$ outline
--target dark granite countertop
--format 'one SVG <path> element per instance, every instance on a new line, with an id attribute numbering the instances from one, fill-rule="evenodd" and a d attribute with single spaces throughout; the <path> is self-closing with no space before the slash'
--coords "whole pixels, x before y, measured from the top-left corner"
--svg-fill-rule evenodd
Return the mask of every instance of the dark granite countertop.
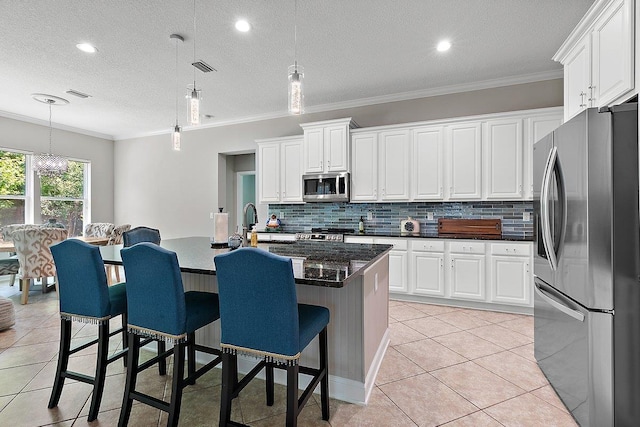
<path id="1" fill-rule="evenodd" d="M 441 235 L 436 232 L 421 232 L 417 234 L 404 234 L 399 231 L 395 232 L 376 232 L 366 231 L 363 233 L 358 233 L 348 234 L 344 236 L 380 237 L 401 238 L 421 238 L 444 239 L 460 239 L 481 240 L 504 241 L 517 241 L 522 242 L 533 241 L 533 237 L 521 236 L 507 236 L 503 235 L 497 238 L 490 236 L 480 236 L 458 235 Z"/>
<path id="2" fill-rule="evenodd" d="M 283 256 L 292 258 L 294 262 L 294 271 L 296 275 L 296 283 L 309 285 L 329 287 L 342 287 L 359 276 L 370 266 L 392 249 L 392 245 L 353 244 L 328 242 L 308 242 L 274 243 L 265 242 L 259 243 L 258 248 Z M 190 237 L 184 238 L 162 240 L 161 247 L 176 252 L 181 270 L 185 272 L 200 274 L 215 274 L 215 267 L 213 259 L 217 254 L 229 252 L 227 248 L 211 248 L 210 237 Z M 100 246 L 101 253 L 105 263 L 110 264 L 122 265 L 120 254 L 123 245 Z"/>

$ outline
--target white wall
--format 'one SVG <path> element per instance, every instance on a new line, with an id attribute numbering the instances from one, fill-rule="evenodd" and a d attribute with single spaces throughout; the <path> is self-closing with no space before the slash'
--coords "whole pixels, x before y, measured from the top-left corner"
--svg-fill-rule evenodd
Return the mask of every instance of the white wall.
<path id="1" fill-rule="evenodd" d="M 226 165 L 223 154 L 239 154 L 256 151 L 255 139 L 301 135 L 300 123 L 351 117 L 362 127 L 403 123 L 443 118 L 557 106 L 563 105 L 563 80 L 550 80 L 540 82 L 354 108 L 302 115 L 229 126 L 203 128 L 185 132 L 182 138 L 182 152 L 172 152 L 169 134 L 118 141 L 115 144 L 115 218 L 117 223 L 152 226 L 160 229 L 163 239 L 199 235 L 213 235 L 213 220 L 209 219 L 210 212 L 216 212 L 219 204 L 227 201 L 227 191 L 233 191 L 233 183 L 228 183 Z M 266 206 L 262 206 L 258 215 L 261 222 L 267 217 Z"/>
<path id="2" fill-rule="evenodd" d="M 76 159 L 90 161 L 92 171 L 91 188 L 92 222 L 114 222 L 114 182 L 113 178 L 114 142 L 110 140 L 53 128 L 52 137 L 52 151 L 56 154 Z M 2 117 L 0 117 L 0 147 L 22 150 L 36 153 L 49 152 L 49 127 L 45 126 Z"/>

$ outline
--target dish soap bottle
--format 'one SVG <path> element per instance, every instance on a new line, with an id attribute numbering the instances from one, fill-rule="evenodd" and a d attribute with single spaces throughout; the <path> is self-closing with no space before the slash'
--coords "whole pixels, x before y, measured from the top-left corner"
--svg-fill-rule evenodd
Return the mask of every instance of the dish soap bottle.
<path id="1" fill-rule="evenodd" d="M 359 221 L 358 228 L 359 232 L 362 233 L 364 232 L 364 221 L 363 216 L 361 216 Z"/>
<path id="2" fill-rule="evenodd" d="M 258 235 L 257 230 L 255 225 L 253 225 L 251 233 L 251 241 L 250 243 L 251 247 L 255 247 L 254 248 L 258 246 Z"/>

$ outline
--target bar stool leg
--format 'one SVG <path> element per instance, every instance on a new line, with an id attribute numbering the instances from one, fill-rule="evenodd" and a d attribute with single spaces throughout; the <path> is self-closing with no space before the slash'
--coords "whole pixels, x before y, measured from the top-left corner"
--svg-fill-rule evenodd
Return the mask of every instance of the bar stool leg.
<path id="1" fill-rule="evenodd" d="M 127 426 L 131 411 L 133 400 L 130 395 L 135 389 L 138 371 L 139 357 L 140 338 L 137 334 L 130 333 L 128 339 L 128 353 L 127 351 L 128 364 L 126 378 L 126 382 L 121 410 L 118 425 L 119 427 L 123 427 Z"/>
<path id="2" fill-rule="evenodd" d="M 219 427 L 226 427 L 230 422 L 231 409 L 233 396 L 237 382 L 237 356 L 227 353 L 222 353 L 222 380 L 221 401 L 220 408 Z"/>
<path id="3" fill-rule="evenodd" d="M 123 312 L 121 316 L 122 326 L 122 340 L 123 350 L 127 348 L 128 342 L 128 322 L 127 311 Z M 126 355 L 122 358 L 123 360 L 123 364 L 126 369 L 127 365 L 127 355 Z"/>
<path id="4" fill-rule="evenodd" d="M 167 370 L 166 366 L 167 368 L 166 358 L 161 358 L 158 362 L 159 375 L 164 376 L 162 375 L 166 375 Z M 157 342 L 158 352 L 158 356 L 166 351 L 166 344 L 163 340 L 158 340 Z"/>
<path id="5" fill-rule="evenodd" d="M 98 340 L 98 356 L 95 374 L 93 391 L 88 418 L 89 423 L 97 418 L 102 397 L 105 383 L 109 344 L 109 322 L 107 321 L 99 325 Z"/>
<path id="6" fill-rule="evenodd" d="M 267 406 L 273 406 L 274 402 L 274 368 L 273 364 L 267 362 L 265 367 L 266 385 L 266 402 Z"/>
<path id="7" fill-rule="evenodd" d="M 188 365 L 187 376 L 190 377 L 195 374 L 196 370 L 196 361 L 195 336 L 195 332 L 187 334 L 187 359 Z M 196 380 L 190 380 L 187 384 L 191 385 L 195 384 Z"/>
<path id="8" fill-rule="evenodd" d="M 298 407 L 298 384 L 299 364 L 286 367 L 287 375 L 287 398 L 286 421 L 286 427 L 297 427 Z"/>
<path id="9" fill-rule="evenodd" d="M 328 421 L 330 416 L 329 407 L 329 393 L 328 386 L 329 382 L 328 375 L 328 355 L 327 332 L 326 326 L 319 334 L 319 345 L 320 353 L 319 357 L 320 365 L 320 370 L 324 372 L 324 376 L 321 380 L 321 401 L 322 419 Z"/>
<path id="10" fill-rule="evenodd" d="M 167 426 L 170 427 L 177 426 L 178 423 L 181 405 L 182 393 L 184 386 L 184 382 L 183 378 L 184 374 L 185 350 L 186 343 L 183 342 L 175 344 L 173 352 L 174 356 L 174 361 L 172 385 L 170 408 L 169 406 Z"/>
<path id="11" fill-rule="evenodd" d="M 48 408 L 52 408 L 57 406 L 61 395 L 65 379 L 63 375 L 67 371 L 70 347 L 72 331 L 71 320 L 61 319 L 61 335 L 56 374 L 54 384 L 48 405 Z"/>

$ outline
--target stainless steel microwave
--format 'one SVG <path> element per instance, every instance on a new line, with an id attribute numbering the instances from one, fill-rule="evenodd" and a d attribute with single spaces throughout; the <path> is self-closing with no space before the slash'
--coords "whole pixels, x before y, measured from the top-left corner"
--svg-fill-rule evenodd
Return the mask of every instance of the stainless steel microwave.
<path id="1" fill-rule="evenodd" d="M 315 174 L 303 175 L 303 200 L 306 202 L 322 202 L 349 201 L 350 188 L 349 175 L 348 171 L 341 173 Z"/>

